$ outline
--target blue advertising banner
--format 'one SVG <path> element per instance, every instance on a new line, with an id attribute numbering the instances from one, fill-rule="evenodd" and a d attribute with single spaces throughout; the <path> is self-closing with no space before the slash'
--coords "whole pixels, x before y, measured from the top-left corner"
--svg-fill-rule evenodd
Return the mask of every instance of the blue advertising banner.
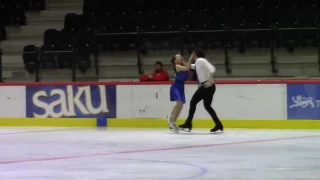
<path id="1" fill-rule="evenodd" d="M 318 84 L 288 84 L 287 87 L 287 118 L 290 119 L 308 119 L 312 120 L 312 119 L 316 120 L 316 119 L 320 120 L 320 85 Z"/>
<path id="2" fill-rule="evenodd" d="M 26 86 L 26 117 L 45 118 L 106 118 L 116 118 L 116 85 L 92 85 L 84 86 L 62 85 L 56 86 Z"/>

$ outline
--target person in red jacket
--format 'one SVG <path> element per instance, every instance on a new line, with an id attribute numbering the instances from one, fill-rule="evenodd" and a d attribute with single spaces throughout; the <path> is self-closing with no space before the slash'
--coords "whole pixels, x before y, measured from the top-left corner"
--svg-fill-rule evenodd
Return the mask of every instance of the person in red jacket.
<path id="1" fill-rule="evenodd" d="M 142 81 L 169 81 L 169 75 L 167 71 L 163 70 L 163 66 L 162 62 L 159 61 L 155 63 L 155 67 L 154 72 L 149 74 L 140 76 L 139 80 Z"/>

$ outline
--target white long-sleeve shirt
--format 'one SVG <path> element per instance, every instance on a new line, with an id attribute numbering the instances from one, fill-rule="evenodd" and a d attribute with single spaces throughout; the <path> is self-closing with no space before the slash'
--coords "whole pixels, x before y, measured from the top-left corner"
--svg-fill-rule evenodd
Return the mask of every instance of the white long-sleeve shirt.
<path id="1" fill-rule="evenodd" d="M 196 64 L 192 64 L 191 67 L 192 69 L 196 69 L 198 80 L 200 84 L 201 84 L 209 80 L 211 81 L 213 77 L 212 76 L 216 71 L 216 70 L 215 66 L 210 63 L 207 59 L 202 58 L 198 58 L 195 63 Z"/>

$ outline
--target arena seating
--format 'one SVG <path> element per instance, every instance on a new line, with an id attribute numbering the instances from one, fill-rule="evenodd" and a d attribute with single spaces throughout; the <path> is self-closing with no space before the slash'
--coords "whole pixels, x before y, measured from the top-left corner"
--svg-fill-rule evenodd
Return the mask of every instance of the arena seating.
<path id="1" fill-rule="evenodd" d="M 33 9 L 44 10 L 45 8 L 45 1 L 43 0 L 33 0 L 29 1 L 23 0 L 1 0 L 0 3 L 0 12 L 2 24 L 6 25 L 17 24 L 22 25 L 26 25 L 26 18 L 25 11 Z"/>
<path id="2" fill-rule="evenodd" d="M 7 32 L 6 32 L 4 20 L 2 15 L 0 13 L 0 41 L 5 40 L 6 40 Z"/>
<path id="3" fill-rule="evenodd" d="M 42 44 L 36 44 L 39 52 L 54 51 L 54 53 L 40 54 L 40 67 L 52 69 L 59 68 L 72 68 L 74 63 L 82 72 L 86 72 L 91 66 L 92 62 L 91 55 L 97 56 L 96 48 L 99 47 L 100 61 L 99 67 L 102 72 L 108 72 L 108 76 L 113 69 L 120 77 L 134 77 L 133 73 L 127 76 L 123 65 L 137 66 L 135 50 L 141 51 L 144 61 L 144 66 L 149 67 L 160 58 L 152 58 L 157 52 L 165 52 L 165 58 L 181 50 L 181 41 L 186 52 L 199 45 L 207 50 L 210 57 L 223 60 L 216 62 L 219 68 L 225 69 L 226 60 L 234 56 L 233 69 L 245 68 L 243 64 L 261 64 L 256 72 L 240 75 L 244 76 L 267 76 L 272 76 L 276 71 L 270 72 L 270 50 L 265 50 L 272 47 L 282 51 L 277 53 L 282 55 L 287 59 L 292 56 L 284 53 L 294 53 L 296 49 L 311 48 L 319 48 L 319 2 L 315 0 L 304 1 L 300 0 L 293 0 L 289 2 L 278 0 L 271 1 L 265 0 L 240 0 L 236 1 L 226 0 L 139 0 L 132 1 L 125 0 L 63 0 L 63 2 L 74 1 L 82 1 L 82 12 L 69 11 L 61 16 L 64 20 L 61 24 L 61 28 L 51 26 L 44 30 Z M 294 76 L 295 72 L 281 71 L 285 74 L 279 76 Z M 255 53 L 261 49 L 260 58 L 246 54 Z M 112 52 L 122 51 L 120 58 L 115 58 Z M 15 16 L 21 16 L 21 11 L 16 7 Z M 296 63 L 301 60 L 301 56 L 294 58 Z M 5 34 L 0 25 L 0 36 Z M 316 53 L 308 62 L 315 61 Z M 231 76 L 241 76 L 235 71 Z M 23 5 L 21 9 L 26 10 L 29 6 Z M 42 3 L 37 3 L 38 7 L 43 8 Z M 220 75 L 228 77 L 228 72 Z M 22 0 L 15 0 L 14 2 L 26 2 Z M 305 54 L 306 59 L 312 56 Z M 4 8 L 0 13 L 7 12 Z M 2 22 L 7 23 L 6 18 Z M 170 65 L 167 61 L 164 65 Z M 118 72 L 123 71 L 122 76 Z"/>
<path id="4" fill-rule="evenodd" d="M 84 0 L 84 6 L 83 10 L 84 14 L 94 13 L 99 20 L 103 23 L 112 24 L 115 30 L 126 25 L 127 27 L 126 31 L 135 32 L 137 26 L 143 26 L 140 28 L 145 29 L 159 31 L 159 28 L 165 30 L 171 30 L 170 25 L 179 28 L 184 26 L 187 30 L 216 29 L 211 27 L 217 27 L 226 26 L 234 29 L 252 27 L 268 28 L 272 25 L 277 25 L 287 27 L 294 25 L 301 18 L 308 17 L 313 20 L 318 16 L 319 8 L 316 1 L 308 1 L 309 4 L 299 0 L 287 2 L 279 1 L 272 1 L 272 3 L 266 0 L 242 0 L 235 2 L 224 0 L 211 1 L 209 0 L 178 0 L 168 1 L 155 0 L 145 1 L 141 0 L 132 2 L 124 0 L 109 1 L 93 0 Z M 306 25 L 311 25 L 315 22 L 311 21 Z M 149 27 L 158 27 L 153 29 Z"/>
<path id="5" fill-rule="evenodd" d="M 26 18 L 25 11 L 30 10 L 44 10 L 45 8 L 45 0 L 0 0 L 0 40 L 6 40 L 7 36 L 7 32 L 5 27 L 9 25 L 16 25 L 14 24 L 21 25 L 26 25 Z"/>
<path id="6" fill-rule="evenodd" d="M 206 30 L 217 30 L 254 29 L 287 28 L 295 28 L 318 27 L 319 21 L 319 5 L 316 0 L 305 2 L 301 0 L 297 0 L 288 2 L 279 1 L 255 0 L 241 0 L 236 2 L 232 1 L 218 0 L 213 1 L 209 0 L 141 0 L 137 1 L 117 0 L 104 1 L 102 0 L 84 0 L 83 11 L 83 17 L 89 17 L 94 16 L 97 21 L 91 27 L 95 27 L 98 34 L 115 33 L 122 33 L 137 32 L 137 29 L 144 32 L 179 31 L 182 29 L 188 32 Z M 286 31 L 282 31 L 276 34 L 277 46 L 290 49 L 297 47 L 316 46 L 316 41 L 318 34 L 318 30 L 314 29 L 309 31 L 305 30 L 291 32 Z M 270 31 L 263 31 L 247 32 L 244 31 L 240 32 L 229 32 L 228 45 L 231 48 L 240 48 L 244 46 L 261 48 L 270 46 Z M 130 50 L 130 45 L 135 45 L 136 41 L 132 41 L 132 38 L 123 35 L 121 36 L 99 36 L 97 43 L 102 45 L 104 50 Z M 205 48 L 218 46 L 223 47 L 223 42 L 219 33 L 213 34 L 193 33 L 186 36 L 185 41 L 185 45 L 191 45 L 190 49 L 196 44 L 202 44 Z M 144 38 L 146 42 L 152 50 L 161 49 L 173 49 L 172 45 L 180 41 L 179 35 L 175 34 L 167 35 L 160 34 L 151 36 L 145 35 Z M 79 23 L 81 20 L 80 16 L 75 14 L 67 14 L 65 21 L 65 27 L 76 29 L 85 27 Z"/>
<path id="7" fill-rule="evenodd" d="M 154 31 L 178 31 L 182 28 L 188 31 L 207 30 L 222 30 L 226 28 L 233 29 L 270 28 L 271 25 L 280 28 L 305 27 L 317 27 L 319 12 L 319 8 L 316 0 L 308 3 L 299 0 L 288 2 L 274 1 L 273 2 L 258 0 L 243 0 L 236 3 L 229 1 L 217 0 L 219 1 L 201 0 L 175 0 L 171 1 L 149 0 L 151 1 L 143 0 L 138 1 L 114 0 L 107 1 L 99 0 L 84 0 L 83 11 L 83 15 L 78 15 L 74 13 L 67 14 L 65 17 L 64 27 L 68 29 L 72 29 L 76 31 L 80 28 L 97 28 L 97 32 L 104 33 L 136 32 L 138 27 L 145 32 Z"/>
<path id="8" fill-rule="evenodd" d="M 0 1 L 1 10 L 0 8 L 1 17 L 3 18 L 4 22 L 5 25 L 16 24 L 25 25 L 26 23 L 26 19 L 25 15 L 26 5 L 28 4 L 24 3 L 28 1 L 18 0 L 2 0 L 3 1 Z"/>
<path id="9" fill-rule="evenodd" d="M 29 10 L 44 10 L 45 8 L 45 1 L 43 0 L 10 0 L 0 0 L 0 41 L 8 40 L 6 27 L 13 26 L 22 26 L 26 25 L 26 16 L 25 12 Z M 32 72 L 32 67 L 34 67 L 34 62 L 32 62 L 34 57 L 35 57 L 35 52 L 34 51 L 38 49 L 36 47 L 31 45 L 32 46 L 26 46 L 25 49 L 26 52 L 34 53 L 34 54 L 23 54 L 24 64 L 26 68 L 26 69 L 31 70 L 28 72 Z"/>
<path id="10" fill-rule="evenodd" d="M 27 69 L 29 73 L 34 73 L 34 69 L 35 70 L 38 63 L 37 60 L 38 60 L 38 56 L 37 51 L 39 50 L 38 47 L 37 47 L 33 45 L 29 45 L 23 48 L 25 49 L 23 51 L 28 53 L 23 54 L 23 60 L 25 68 Z"/>

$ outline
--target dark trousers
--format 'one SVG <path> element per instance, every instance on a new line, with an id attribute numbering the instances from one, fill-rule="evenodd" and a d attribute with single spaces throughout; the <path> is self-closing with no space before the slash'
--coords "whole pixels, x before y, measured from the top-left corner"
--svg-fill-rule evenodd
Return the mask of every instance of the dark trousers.
<path id="1" fill-rule="evenodd" d="M 216 87 L 214 83 L 213 86 L 206 88 L 202 86 L 198 88 L 196 92 L 194 94 L 190 102 L 190 106 L 189 113 L 188 117 L 186 121 L 186 124 L 192 123 L 193 118 L 195 113 L 197 104 L 202 100 L 203 100 L 204 106 L 207 112 L 209 113 L 216 125 L 216 127 L 223 127 L 221 122 L 218 117 L 215 111 L 211 106 L 214 94 L 216 90 Z"/>

